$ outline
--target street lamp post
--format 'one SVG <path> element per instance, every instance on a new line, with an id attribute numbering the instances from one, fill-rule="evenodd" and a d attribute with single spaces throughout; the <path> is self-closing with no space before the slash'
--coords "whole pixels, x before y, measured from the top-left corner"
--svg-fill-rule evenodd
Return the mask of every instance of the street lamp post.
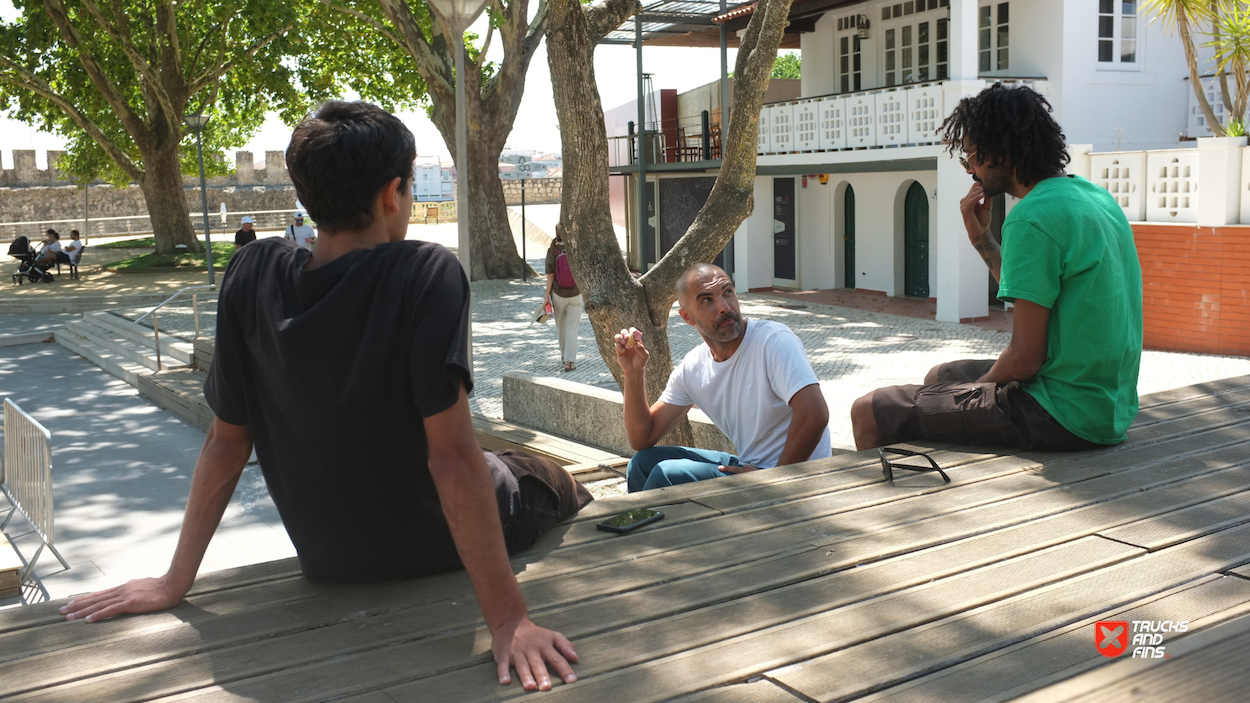
<path id="1" fill-rule="evenodd" d="M 206 189 L 206 182 L 203 163 L 202 148 L 202 131 L 209 121 L 209 116 L 201 114 L 184 115 L 183 120 L 195 133 L 197 138 L 197 152 L 202 199 L 206 257 L 208 272 L 208 281 L 210 285 L 215 284 L 215 275 L 213 263 L 209 225 L 209 218 Z"/>
<path id="2" fill-rule="evenodd" d="M 467 277 L 472 280 L 469 222 L 467 164 L 467 126 L 464 72 L 464 33 L 489 4 L 489 0 L 429 0 L 429 5 L 452 35 L 455 53 L 456 93 L 456 137 L 458 254 Z"/>

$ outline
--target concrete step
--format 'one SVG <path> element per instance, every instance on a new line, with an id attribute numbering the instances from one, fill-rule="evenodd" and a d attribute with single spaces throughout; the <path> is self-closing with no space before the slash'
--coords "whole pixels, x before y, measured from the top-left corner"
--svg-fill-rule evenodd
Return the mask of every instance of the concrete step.
<path id="1" fill-rule="evenodd" d="M 155 348 L 152 331 L 148 327 L 137 325 L 126 319 L 107 311 L 84 313 L 82 321 L 109 330 L 118 335 L 122 335 L 151 349 Z M 162 333 L 161 338 L 161 352 L 163 357 L 176 360 L 176 362 L 167 362 L 167 365 L 188 366 L 192 364 L 194 349 L 192 343 Z"/>
<path id="2" fill-rule="evenodd" d="M 151 370 L 143 365 L 135 363 L 111 349 L 65 328 L 54 332 L 55 341 L 75 353 L 83 357 L 100 368 L 132 385 L 137 386 L 139 378 L 151 374 Z"/>
<path id="3" fill-rule="evenodd" d="M 72 334 L 90 341 L 96 345 L 107 349 L 116 355 L 152 371 L 158 370 L 158 364 L 154 349 L 150 347 L 145 347 L 140 343 L 101 327 L 92 325 L 82 320 L 70 322 L 65 327 L 65 331 Z"/>

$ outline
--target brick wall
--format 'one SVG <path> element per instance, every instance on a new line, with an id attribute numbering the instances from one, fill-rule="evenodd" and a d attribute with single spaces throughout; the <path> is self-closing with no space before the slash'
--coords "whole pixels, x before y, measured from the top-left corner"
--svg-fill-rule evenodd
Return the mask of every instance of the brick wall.
<path id="1" fill-rule="evenodd" d="M 1147 349 L 1194 352 L 1227 355 L 1250 356 L 1250 226 L 1206 227 L 1137 223 L 1133 227 L 1143 274 L 1144 342 Z"/>

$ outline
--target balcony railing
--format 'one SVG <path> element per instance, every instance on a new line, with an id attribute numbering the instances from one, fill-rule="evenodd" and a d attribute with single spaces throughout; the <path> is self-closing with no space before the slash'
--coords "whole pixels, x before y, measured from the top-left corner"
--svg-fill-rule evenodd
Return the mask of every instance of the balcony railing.
<path id="1" fill-rule="evenodd" d="M 758 156 L 936 144 L 941 141 L 938 131 L 949 110 L 944 98 L 945 80 L 775 102 L 762 105 L 757 146 Z M 691 124 L 693 118 L 678 118 L 658 124 L 648 124 L 645 136 L 647 164 L 707 160 L 702 145 L 707 142 L 712 159 L 720 159 L 720 126 L 712 121 L 710 129 L 698 131 Z M 610 137 L 610 166 L 634 165 L 637 161 L 636 135 Z M 1030 87 L 1043 95 L 1048 95 L 1048 81 L 1044 78 L 989 77 L 981 80 L 987 85 L 997 83 Z"/>
<path id="2" fill-rule="evenodd" d="M 933 144 L 941 142 L 938 130 L 949 111 L 944 102 L 943 82 L 931 82 L 799 99 L 765 104 L 761 111 L 757 153 L 763 155 Z M 997 82 L 1031 87 L 1044 95 L 1048 93 L 1046 78 L 988 78 L 986 84 Z"/>

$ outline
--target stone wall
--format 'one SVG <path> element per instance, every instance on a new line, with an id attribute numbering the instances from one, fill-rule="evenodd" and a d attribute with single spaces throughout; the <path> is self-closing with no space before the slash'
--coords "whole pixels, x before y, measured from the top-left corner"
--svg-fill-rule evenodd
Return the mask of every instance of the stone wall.
<path id="1" fill-rule="evenodd" d="M 0 240 L 9 241 L 16 236 L 38 237 L 49 225 L 65 234 L 72 228 L 83 229 L 84 208 L 91 220 L 86 233 L 88 237 L 115 234 L 146 234 L 151 232 L 143 196 L 137 184 L 119 188 L 97 184 L 89 187 L 85 204 L 83 190 L 63 179 L 54 164 L 62 152 L 48 151 L 48 169 L 37 169 L 34 150 L 14 150 L 14 168 L 0 170 Z M 275 229 L 289 225 L 296 198 L 281 151 L 266 151 L 264 168 L 254 168 L 252 152 L 240 151 L 236 153 L 236 173 L 208 180 L 208 201 L 211 231 L 232 233 L 240 227 L 241 216 L 250 214 L 257 218 L 259 229 Z M 202 229 L 202 207 L 198 175 L 183 178 L 187 207 L 197 228 Z M 224 224 L 219 213 L 223 202 L 229 214 Z"/>
<path id="2" fill-rule="evenodd" d="M 555 204 L 561 202 L 562 188 L 562 178 L 538 178 L 525 181 L 526 204 Z M 501 178 L 506 204 L 510 206 L 521 204 L 521 181 Z"/>

